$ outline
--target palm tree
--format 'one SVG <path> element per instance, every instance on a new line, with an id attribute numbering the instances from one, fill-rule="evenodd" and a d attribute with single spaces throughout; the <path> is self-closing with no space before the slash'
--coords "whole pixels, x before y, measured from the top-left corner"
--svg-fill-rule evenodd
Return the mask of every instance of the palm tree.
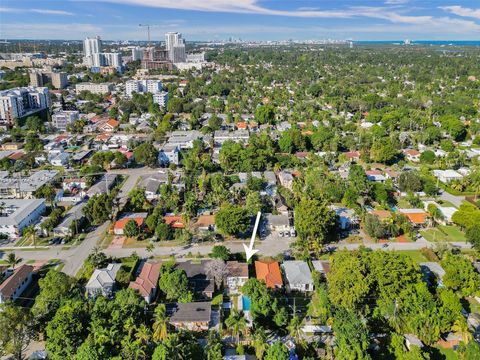
<path id="1" fill-rule="evenodd" d="M 452 326 L 451 330 L 457 335 L 461 336 L 464 343 L 468 344 L 473 337 L 468 328 L 468 326 L 467 322 L 463 319 L 457 319 Z"/>
<path id="2" fill-rule="evenodd" d="M 260 328 L 257 328 L 253 336 L 253 346 L 255 349 L 255 354 L 257 358 L 261 360 L 268 347 L 268 345 L 266 341 L 267 340 L 267 336 L 264 329 L 262 327 L 258 327 Z"/>
<path id="3" fill-rule="evenodd" d="M 300 338 L 301 338 L 302 328 L 302 319 L 299 317 L 295 315 L 291 320 L 288 326 L 289 335 L 294 338 L 297 343 Z"/>
<path id="4" fill-rule="evenodd" d="M 16 265 L 20 263 L 22 260 L 21 258 L 17 258 L 15 254 L 12 252 L 8 254 L 6 260 L 7 264 L 14 269 Z"/>
<path id="5" fill-rule="evenodd" d="M 240 335 L 245 333 L 247 328 L 247 324 L 245 319 L 242 314 L 237 311 L 238 310 L 233 310 L 230 315 L 225 321 L 225 326 L 226 324 L 227 328 L 231 330 L 232 334 L 232 336 L 237 338 L 237 345 L 239 344 L 240 336 Z"/>
<path id="6" fill-rule="evenodd" d="M 152 339 L 157 342 L 165 340 L 168 336 L 168 319 L 166 315 L 166 308 L 164 304 L 159 304 L 156 308 L 153 316 L 154 322 L 152 327 L 153 329 Z"/>
<path id="7" fill-rule="evenodd" d="M 34 246 L 35 248 L 36 246 L 36 231 L 33 225 L 31 225 L 24 228 L 23 233 L 23 237 L 30 238 L 32 238 Z"/>

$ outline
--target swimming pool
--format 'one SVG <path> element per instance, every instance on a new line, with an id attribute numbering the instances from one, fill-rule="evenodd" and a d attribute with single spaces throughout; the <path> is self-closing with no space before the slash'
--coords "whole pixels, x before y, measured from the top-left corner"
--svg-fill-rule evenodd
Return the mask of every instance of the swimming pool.
<path id="1" fill-rule="evenodd" d="M 248 296 L 243 295 L 242 298 L 242 305 L 243 311 L 249 311 L 251 307 L 251 301 Z"/>

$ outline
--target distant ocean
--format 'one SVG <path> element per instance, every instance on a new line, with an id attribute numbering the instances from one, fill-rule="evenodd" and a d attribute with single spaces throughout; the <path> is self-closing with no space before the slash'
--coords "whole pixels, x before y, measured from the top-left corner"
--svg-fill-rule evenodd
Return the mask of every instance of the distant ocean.
<path id="1" fill-rule="evenodd" d="M 480 46 L 480 40 L 464 41 L 459 41 L 437 40 L 410 40 L 410 45 L 421 45 L 444 46 Z M 361 44 L 359 45 L 366 44 L 364 45 L 373 44 L 379 44 L 379 45 L 383 44 L 387 45 L 398 44 L 404 44 L 404 40 L 393 40 L 391 41 L 354 41 L 355 44 Z"/>

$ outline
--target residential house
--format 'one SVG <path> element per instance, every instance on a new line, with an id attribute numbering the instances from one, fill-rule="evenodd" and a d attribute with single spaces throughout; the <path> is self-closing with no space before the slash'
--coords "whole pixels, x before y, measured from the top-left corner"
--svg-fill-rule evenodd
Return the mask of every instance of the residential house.
<path id="1" fill-rule="evenodd" d="M 208 232 L 209 231 L 214 231 L 215 229 L 215 215 L 205 214 L 201 214 L 198 218 L 194 225 L 194 227 L 198 229 L 200 231 Z"/>
<path id="2" fill-rule="evenodd" d="M 330 261 L 326 260 L 313 260 L 312 263 L 313 269 L 321 274 L 326 278 L 326 277 L 330 271 L 331 268 Z"/>
<path id="3" fill-rule="evenodd" d="M 230 140 L 239 143 L 247 143 L 250 135 L 248 130 L 244 129 L 237 129 L 239 130 L 231 131 L 231 132 L 224 130 L 216 130 L 214 133 L 214 138 L 215 146 L 220 147 L 225 141 Z"/>
<path id="4" fill-rule="evenodd" d="M 293 173 L 289 171 L 283 170 L 278 173 L 278 178 L 281 185 L 286 188 L 290 190 L 292 190 L 293 186 L 293 182 L 294 178 Z"/>
<path id="5" fill-rule="evenodd" d="M 228 274 L 226 278 L 226 284 L 228 288 L 230 293 L 238 293 L 242 287 L 248 279 L 248 264 L 244 263 L 241 263 L 237 261 L 227 261 Z"/>
<path id="6" fill-rule="evenodd" d="M 189 281 L 189 285 L 194 292 L 203 296 L 206 298 L 211 299 L 215 290 L 215 286 L 214 282 L 206 272 L 206 265 L 209 261 L 192 262 L 194 261 L 187 261 L 183 262 L 180 262 L 176 264 L 175 268 L 184 270 L 186 274 Z"/>
<path id="7" fill-rule="evenodd" d="M 428 212 L 428 205 L 430 204 L 434 204 L 440 212 L 442 216 L 441 220 L 440 218 L 435 220 L 445 225 L 452 223 L 452 218 L 453 214 L 457 211 L 457 208 L 453 207 L 445 207 L 440 205 L 433 201 L 424 201 L 424 207 Z"/>
<path id="8" fill-rule="evenodd" d="M 138 228 L 142 228 L 143 227 L 148 214 L 146 213 L 131 213 L 123 215 L 119 220 L 117 220 L 114 225 L 113 231 L 115 235 L 124 235 L 124 231 L 125 227 L 128 222 L 128 221 L 132 220 L 136 222 Z"/>
<path id="9" fill-rule="evenodd" d="M 162 166 L 167 166 L 170 164 L 180 165 L 180 147 L 174 144 L 170 144 L 166 143 L 162 148 L 161 147 L 158 153 L 158 163 Z"/>
<path id="10" fill-rule="evenodd" d="M 449 169 L 451 170 L 434 170 L 433 172 L 434 176 L 444 183 L 448 183 L 457 180 L 462 180 L 464 176 L 457 172 L 458 171 L 453 170 Z"/>
<path id="11" fill-rule="evenodd" d="M 86 286 L 86 291 L 89 298 L 95 299 L 99 295 L 109 298 L 113 296 L 115 289 L 116 280 L 116 276 L 121 267 L 121 264 L 115 263 L 110 263 L 106 268 L 102 269 L 96 269 L 93 273 L 88 282 Z"/>
<path id="12" fill-rule="evenodd" d="M 169 179 L 169 173 L 165 171 L 160 171 L 157 173 L 153 174 L 142 177 L 139 186 L 145 188 L 145 195 L 148 200 L 156 200 L 160 197 L 159 190 L 160 186 L 163 185 L 169 184 L 170 180 Z M 175 175 L 173 180 L 172 185 L 178 187 L 176 184 L 178 184 L 175 179 Z"/>
<path id="13" fill-rule="evenodd" d="M 85 190 L 88 186 L 86 178 L 71 178 L 69 179 L 65 179 L 62 184 L 62 188 L 71 192 L 75 190 L 73 189 L 80 190 Z"/>
<path id="14" fill-rule="evenodd" d="M 403 151 L 404 154 L 407 159 L 408 160 L 414 162 L 419 162 L 420 160 L 420 155 L 421 155 L 419 151 L 415 149 L 407 149 Z"/>
<path id="15" fill-rule="evenodd" d="M 167 215 L 163 217 L 163 218 L 166 224 L 171 226 L 174 229 L 181 229 L 185 228 L 185 225 L 182 216 L 168 215 Z"/>
<path id="16" fill-rule="evenodd" d="M 368 180 L 374 182 L 382 182 L 382 183 L 386 181 L 386 177 L 383 175 L 382 171 L 381 171 L 377 169 L 373 170 L 368 170 L 366 171 L 366 175 Z"/>
<path id="17" fill-rule="evenodd" d="M 107 174 L 102 176 L 99 181 L 88 189 L 87 194 L 89 198 L 95 195 L 105 194 L 109 192 L 109 191 L 115 184 L 117 179 L 117 175 L 115 174 Z"/>
<path id="18" fill-rule="evenodd" d="M 129 287 L 138 291 L 145 300 L 148 305 L 154 300 L 157 293 L 158 283 L 160 275 L 161 263 L 154 263 L 146 262 L 143 266 L 141 271 L 139 275 L 135 281 L 130 282 Z"/>
<path id="19" fill-rule="evenodd" d="M 281 235 L 291 236 L 290 235 L 294 236 L 295 231 L 293 226 L 291 225 L 292 221 L 291 220 L 288 212 L 282 213 L 278 215 L 274 215 L 269 213 L 265 214 L 266 220 L 266 224 L 270 231 L 273 232 L 282 233 Z"/>
<path id="20" fill-rule="evenodd" d="M 113 119 L 110 119 L 105 122 L 99 125 L 97 128 L 99 131 L 104 132 L 110 133 L 115 131 L 118 127 L 119 126 L 119 122 L 117 120 Z"/>
<path id="21" fill-rule="evenodd" d="M 407 349 L 411 350 L 412 346 L 416 346 L 420 348 L 423 348 L 424 344 L 422 342 L 416 335 L 410 334 L 405 334 L 404 336 L 405 340 L 405 344 L 407 348 Z"/>
<path id="22" fill-rule="evenodd" d="M 293 261 L 284 261 L 281 266 L 285 274 L 287 291 L 295 291 L 306 292 L 313 291 L 314 287 L 312 275 L 308 265 L 305 261 L 291 260 Z"/>
<path id="23" fill-rule="evenodd" d="M 390 169 L 386 169 L 385 171 L 385 175 L 386 179 L 390 179 L 395 182 L 396 182 L 399 176 L 399 173 L 395 171 Z"/>
<path id="24" fill-rule="evenodd" d="M 177 330 L 200 331 L 208 331 L 212 320 L 211 302 L 191 302 L 189 303 L 177 303 L 174 307 L 170 307 L 166 310 L 170 317 L 169 323 Z"/>
<path id="25" fill-rule="evenodd" d="M 457 333 L 449 332 L 448 334 L 444 335 L 442 335 L 441 339 L 437 341 L 436 345 L 439 347 L 446 349 L 456 349 L 463 340 L 463 339 L 462 335 Z"/>
<path id="26" fill-rule="evenodd" d="M 356 162 L 360 160 L 360 152 L 358 151 L 350 151 L 345 153 L 344 153 L 347 160 L 348 161 L 352 162 Z"/>
<path id="27" fill-rule="evenodd" d="M 368 212 L 371 213 L 369 214 L 376 216 L 381 220 L 384 221 L 389 219 L 392 217 L 392 213 L 390 211 L 386 210 L 372 210 Z"/>
<path id="28" fill-rule="evenodd" d="M 354 210 L 348 208 L 340 207 L 332 205 L 330 208 L 335 211 L 337 218 L 337 223 L 341 230 L 343 231 L 351 229 L 358 228 L 359 224 L 359 219 Z"/>
<path id="29" fill-rule="evenodd" d="M 4 303 L 7 301 L 13 301 L 17 300 L 30 284 L 32 280 L 33 266 L 27 265 L 24 264 L 14 270 L 12 274 L 5 279 L 0 285 L 0 304 Z"/>
<path id="30" fill-rule="evenodd" d="M 84 220 L 83 208 L 86 206 L 87 202 L 86 201 L 75 205 L 68 210 L 63 219 L 53 230 L 54 236 L 72 236 L 74 232 L 78 232 L 77 231 L 82 228 L 78 225 Z M 77 229 L 75 229 L 75 221 L 76 223 Z"/>
<path id="31" fill-rule="evenodd" d="M 274 289 L 283 287 L 283 282 L 279 264 L 277 261 L 255 261 L 256 278 L 261 281 L 265 282 L 268 288 Z"/>
<path id="32" fill-rule="evenodd" d="M 398 212 L 406 216 L 413 226 L 418 227 L 422 227 L 426 225 L 427 225 L 428 219 L 428 213 L 427 213 L 422 209 L 398 209 Z"/>

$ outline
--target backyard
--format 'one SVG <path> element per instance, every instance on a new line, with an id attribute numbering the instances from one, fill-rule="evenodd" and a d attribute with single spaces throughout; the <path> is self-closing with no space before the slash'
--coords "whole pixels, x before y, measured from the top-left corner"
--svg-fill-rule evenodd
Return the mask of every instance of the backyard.
<path id="1" fill-rule="evenodd" d="M 430 228 L 426 230 L 420 231 L 421 235 L 428 241 L 433 242 L 465 242 L 466 240 L 464 233 L 457 227 L 449 225 L 445 226 L 441 225 L 435 228 Z"/>

